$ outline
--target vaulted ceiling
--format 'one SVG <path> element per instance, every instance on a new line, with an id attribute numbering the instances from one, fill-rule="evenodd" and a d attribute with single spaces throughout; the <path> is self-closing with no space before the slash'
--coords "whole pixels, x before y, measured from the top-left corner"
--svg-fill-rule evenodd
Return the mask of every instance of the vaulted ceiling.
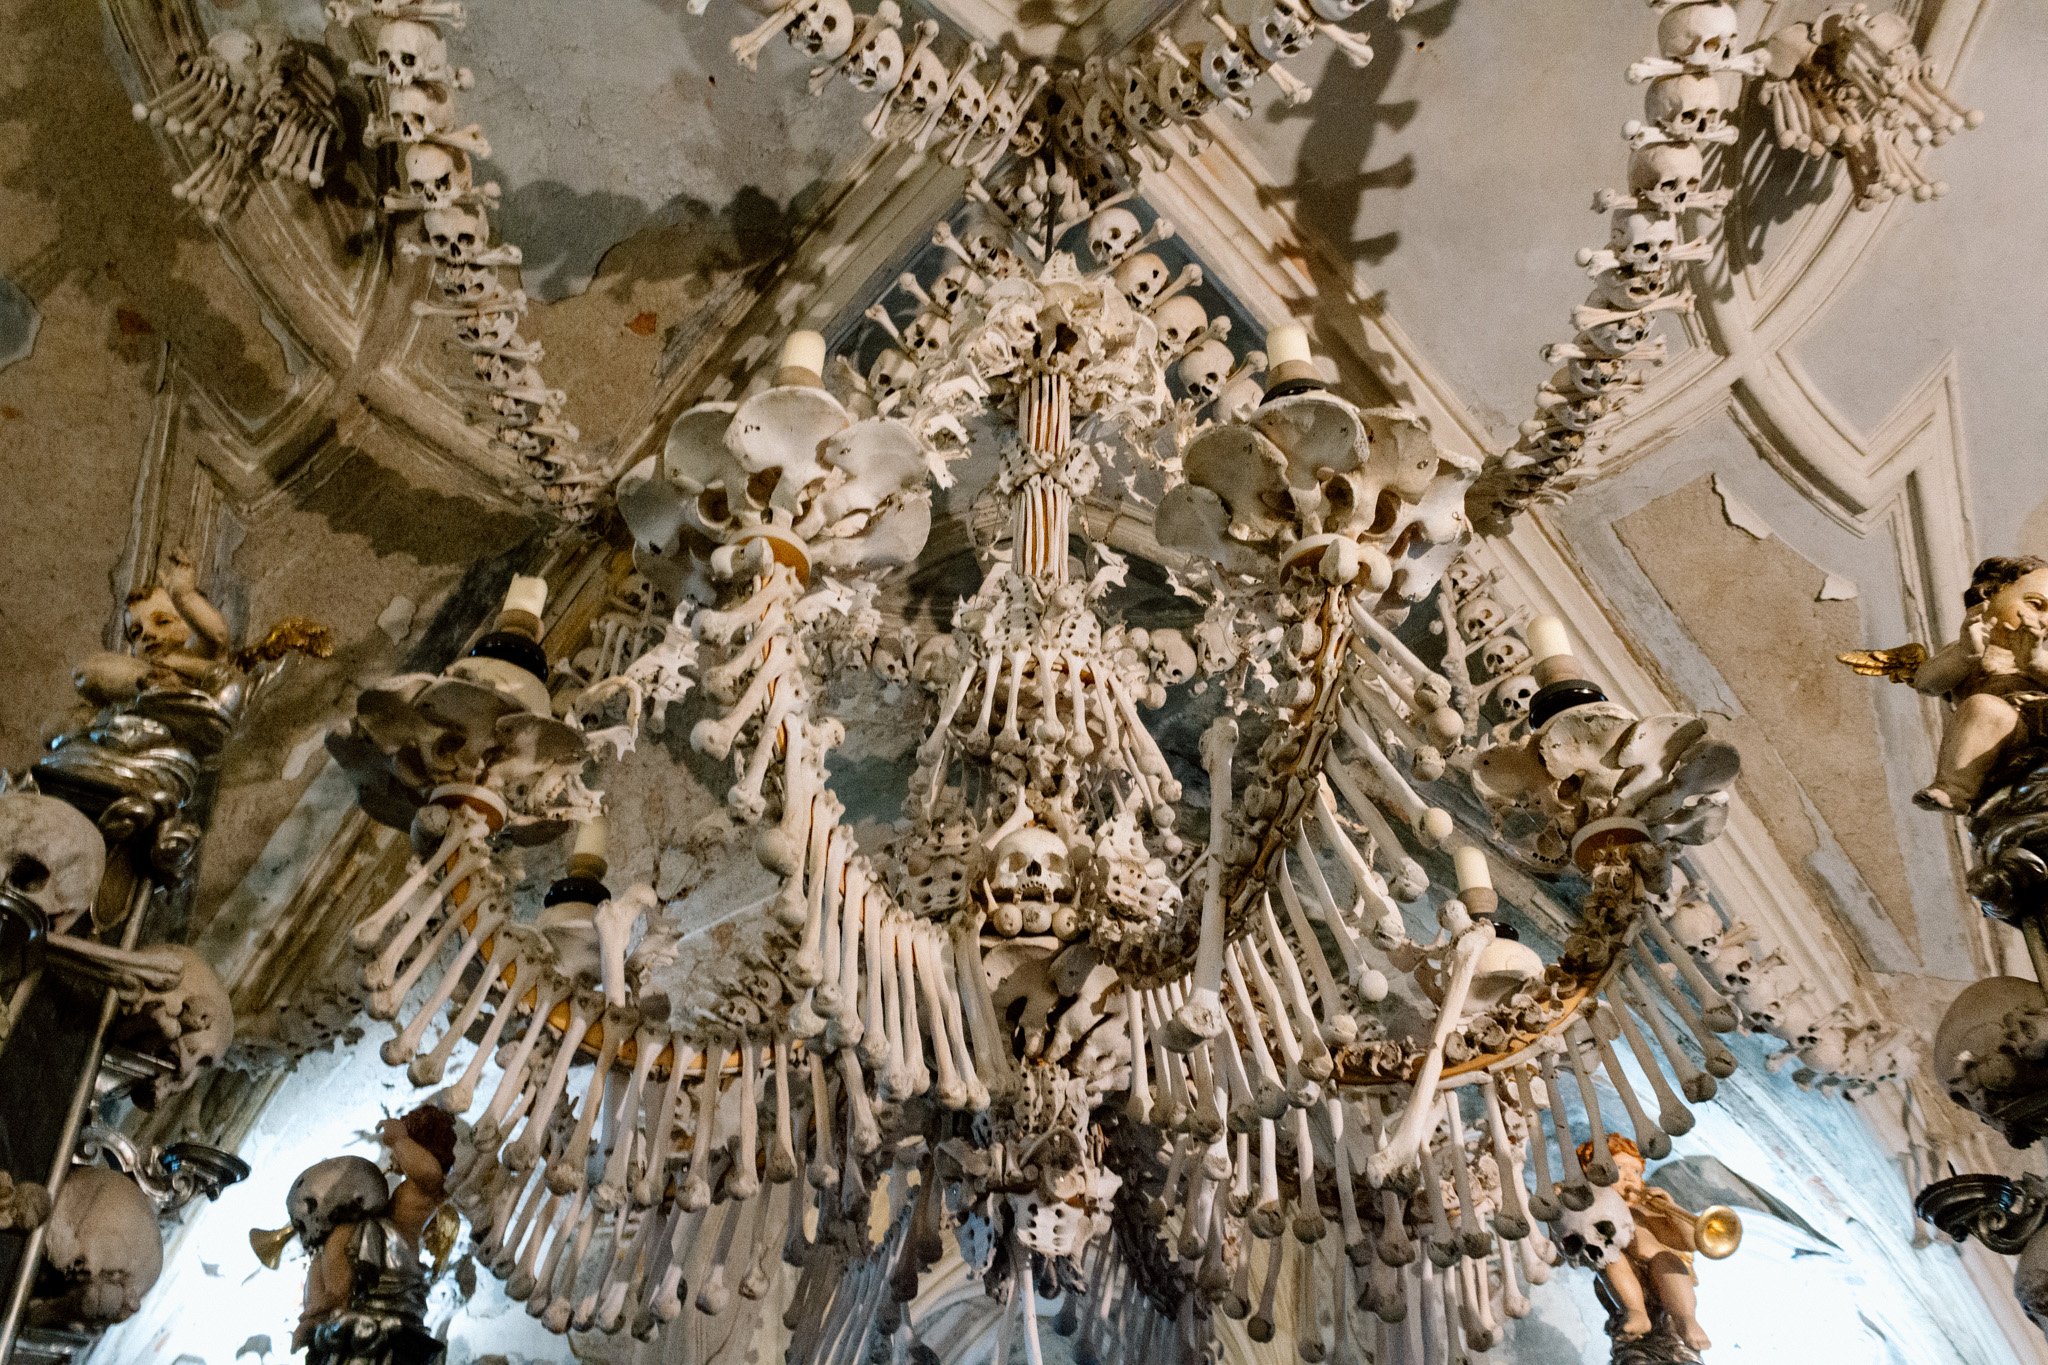
<path id="1" fill-rule="evenodd" d="M 1739 191 L 1717 263 L 1665 364 L 1594 454 L 1582 489 L 1475 552 L 1530 607 L 1564 615 L 1622 700 L 1727 714 L 1746 760 L 1736 821 L 1699 863 L 1727 912 L 1764 930 L 1823 996 L 1929 1029 L 1954 991 L 2009 953 L 1960 896 L 1952 829 L 1908 802 L 1931 765 L 1930 704 L 1839 670 L 1838 650 L 1949 636 L 1968 568 L 1981 553 L 2048 552 L 2048 503 L 2037 434 L 2048 427 L 2048 243 L 2031 226 L 2048 197 L 2047 9 L 2015 0 L 1903 0 L 1926 52 L 1986 125 L 1930 154 L 1949 194 L 1857 213 L 1841 174 L 1772 147 L 1753 108 L 1724 171 Z M 0 707 L 0 764 L 18 768 L 69 705 L 69 663 L 104 637 L 119 599 L 172 548 L 196 551 L 241 622 L 312 613 L 337 627 L 336 656 L 293 671 L 223 775 L 191 931 L 224 942 L 303 889 L 304 860 L 342 818 L 318 743 L 364 683 L 452 644 L 513 565 L 538 561 L 549 529 L 517 496 L 501 457 L 464 421 L 462 380 L 444 330 L 412 315 L 425 267 L 399 257 L 359 173 L 318 195 L 266 186 L 237 219 L 210 229 L 168 197 L 173 151 L 128 111 L 168 71 L 172 27 L 278 22 L 305 38 L 347 42 L 310 0 L 107 0 L 102 8 L 0 1 L 0 455 L 0 611 L 14 650 Z M 500 235 L 522 247 L 530 326 L 591 452 L 614 473 L 651 451 L 682 406 L 743 387 L 796 324 L 849 339 L 908 258 L 966 201 L 962 173 L 871 142 L 859 125 L 867 101 L 839 84 L 808 96 L 801 57 L 777 44 L 748 73 L 726 48 L 760 16 L 732 0 L 693 16 L 679 0 L 586 0 L 572 9 L 474 0 L 455 55 L 476 74 L 461 109 L 490 134 Z M 1645 50 L 1654 16 L 1637 0 L 1551 5 L 1435 0 L 1393 25 L 1376 5 L 1363 26 L 1377 57 L 1360 70 L 1324 44 L 1297 65 L 1314 98 L 1207 120 L 1208 150 L 1144 181 L 1146 211 L 1170 220 L 1237 320 L 1240 353 L 1266 324 L 1305 318 L 1348 394 L 1416 406 L 1444 443 L 1479 455 L 1511 444 L 1584 284 L 1572 254 L 1604 233 L 1590 196 L 1622 176 L 1621 126 L 1641 100 L 1620 72 Z M 1076 60 L 1161 18 L 1158 0 L 1014 7 L 1001 0 L 943 0 L 955 31 Z M 1857 1111 L 1884 1150 L 1930 1123 L 1890 1092 Z M 1767 33 L 1822 6 L 1748 1 L 1744 34 Z"/>

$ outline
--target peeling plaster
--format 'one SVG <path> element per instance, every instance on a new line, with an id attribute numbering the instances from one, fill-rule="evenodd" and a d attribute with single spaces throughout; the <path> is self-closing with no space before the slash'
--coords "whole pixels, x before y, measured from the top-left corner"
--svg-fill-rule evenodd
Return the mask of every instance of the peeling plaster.
<path id="1" fill-rule="evenodd" d="M 1816 601 L 1834 601 L 1853 600 L 1859 596 L 1859 588 L 1855 582 L 1833 574 L 1827 574 L 1816 596 Z"/>
<path id="2" fill-rule="evenodd" d="M 1759 540 L 1772 539 L 1773 531 L 1761 514 L 1740 499 L 1717 473 L 1712 480 L 1713 489 L 1721 502 L 1723 514 L 1729 524 Z"/>

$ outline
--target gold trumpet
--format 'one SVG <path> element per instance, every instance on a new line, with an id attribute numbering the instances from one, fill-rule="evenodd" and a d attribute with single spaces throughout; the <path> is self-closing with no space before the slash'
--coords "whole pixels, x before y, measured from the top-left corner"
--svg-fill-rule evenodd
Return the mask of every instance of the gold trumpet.
<path id="1" fill-rule="evenodd" d="M 1739 1248 L 1743 1235 L 1743 1225 L 1737 1213 L 1731 1207 L 1716 1205 L 1706 1209 L 1696 1216 L 1694 1223 L 1695 1246 L 1699 1254 L 1709 1259 L 1719 1260 L 1729 1257 Z"/>
<path id="2" fill-rule="evenodd" d="M 273 1270 L 279 1267 L 284 1250 L 297 1234 L 294 1227 L 288 1225 L 275 1230 L 250 1229 L 249 1243 L 261 1262 L 268 1268 Z"/>

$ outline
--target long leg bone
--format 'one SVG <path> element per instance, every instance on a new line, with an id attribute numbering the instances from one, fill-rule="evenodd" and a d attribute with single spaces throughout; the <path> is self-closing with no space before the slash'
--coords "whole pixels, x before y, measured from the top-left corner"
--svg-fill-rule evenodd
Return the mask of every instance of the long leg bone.
<path id="1" fill-rule="evenodd" d="M 1411 1164 L 1433 1117 L 1436 1091 L 1443 1070 L 1445 1045 L 1456 1029 L 1478 967 L 1480 952 L 1494 940 L 1491 925 L 1478 924 L 1461 936 L 1451 950 L 1448 975 L 1431 1042 L 1409 1096 L 1408 1103 L 1397 1129 L 1367 1162 L 1366 1172 L 1369 1183 L 1381 1185 Z"/>

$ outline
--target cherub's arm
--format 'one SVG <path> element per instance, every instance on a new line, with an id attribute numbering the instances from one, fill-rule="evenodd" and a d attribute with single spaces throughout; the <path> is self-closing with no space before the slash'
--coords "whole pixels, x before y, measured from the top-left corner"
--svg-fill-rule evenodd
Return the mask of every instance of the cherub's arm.
<path id="1" fill-rule="evenodd" d="M 380 1138 L 391 1150 L 395 1167 L 405 1178 L 418 1184 L 436 1200 L 445 1194 L 446 1173 L 437 1158 L 422 1145 L 406 1134 L 402 1119 L 387 1119 L 380 1127 Z"/>
<path id="2" fill-rule="evenodd" d="M 226 655 L 232 648 L 232 636 L 225 618 L 198 589 L 195 566 L 187 556 L 180 552 L 172 555 L 164 579 L 164 586 L 193 633 L 193 651 L 205 659 L 216 660 Z"/>
<path id="3" fill-rule="evenodd" d="M 354 1285 L 354 1269 L 352 1251 L 355 1225 L 344 1224 L 336 1227 L 317 1251 L 308 1270 L 303 1312 L 294 1340 L 295 1349 L 307 1345 L 313 1328 L 322 1317 L 349 1304 Z"/>
<path id="4" fill-rule="evenodd" d="M 1915 670 L 1910 680 L 1915 690 L 1928 695 L 1943 695 L 1963 685 L 1981 668 L 1983 660 L 1983 642 L 1972 638 L 1972 632 L 1966 627 L 1963 636 L 1932 655 Z"/>

